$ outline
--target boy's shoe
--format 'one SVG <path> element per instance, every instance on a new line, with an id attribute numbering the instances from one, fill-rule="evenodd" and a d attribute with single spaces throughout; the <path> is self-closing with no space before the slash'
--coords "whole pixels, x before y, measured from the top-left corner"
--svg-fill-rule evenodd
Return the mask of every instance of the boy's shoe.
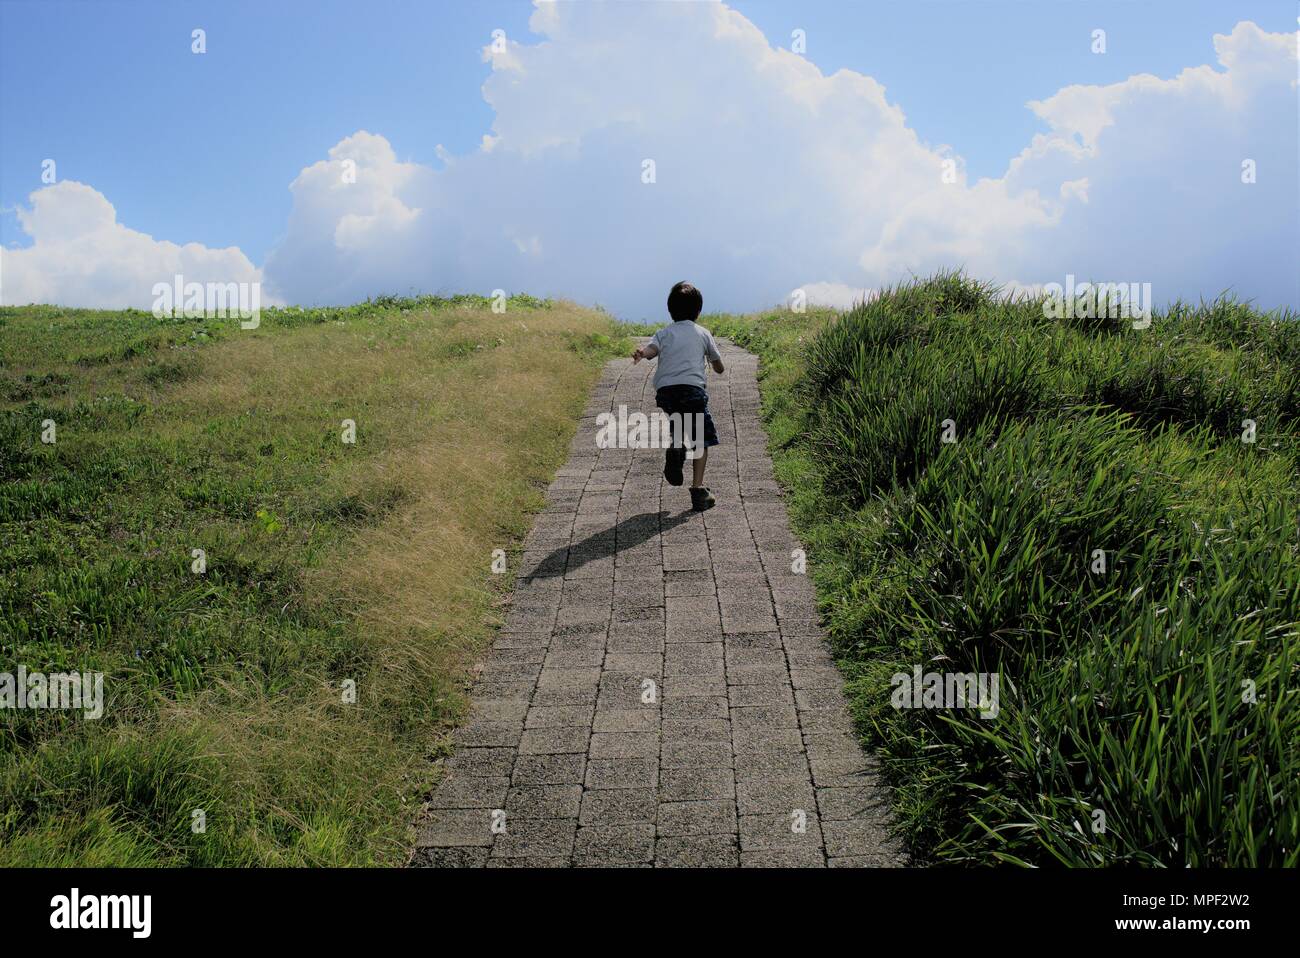
<path id="1" fill-rule="evenodd" d="M 685 448 L 669 447 L 666 451 L 663 476 L 670 485 L 679 486 L 683 485 L 683 466 L 686 454 Z"/>
<path id="2" fill-rule="evenodd" d="M 717 502 L 707 488 L 701 487 L 692 487 L 690 490 L 693 510 L 699 512 L 712 508 Z"/>

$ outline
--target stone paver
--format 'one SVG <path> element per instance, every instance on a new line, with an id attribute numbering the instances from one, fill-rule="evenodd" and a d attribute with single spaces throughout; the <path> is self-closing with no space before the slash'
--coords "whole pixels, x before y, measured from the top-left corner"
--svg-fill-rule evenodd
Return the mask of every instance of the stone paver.
<path id="1" fill-rule="evenodd" d="M 818 627 L 816 599 L 807 577 L 790 571 L 794 540 L 773 474 L 759 413 L 756 357 L 722 342 L 727 374 L 710 377 L 710 405 L 722 444 L 710 451 L 707 479 L 718 505 L 702 515 L 690 512 L 688 491 L 662 481 L 662 450 L 597 449 L 598 414 L 654 410 L 653 364 L 614 360 L 606 366 L 524 548 L 509 616 L 480 669 L 469 720 L 453 737 L 457 748 L 419 823 L 414 865 L 437 867 L 872 867 L 905 864 L 906 858 L 889 835 L 888 801 L 873 758 L 857 746 L 843 694 L 843 683 Z"/>

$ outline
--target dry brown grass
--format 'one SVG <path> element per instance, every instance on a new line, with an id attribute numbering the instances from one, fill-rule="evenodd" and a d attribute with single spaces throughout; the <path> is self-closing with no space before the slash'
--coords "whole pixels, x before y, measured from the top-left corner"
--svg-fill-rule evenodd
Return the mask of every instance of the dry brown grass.
<path id="1" fill-rule="evenodd" d="M 329 329 L 310 349 L 289 348 L 269 335 L 217 364 L 195 386 L 197 399 L 225 407 L 278 408 L 278 415 L 292 417 L 281 396 L 308 406 L 319 395 L 339 397 L 333 405 L 356 420 L 359 434 L 381 431 L 381 451 L 342 470 L 332 481 L 333 492 L 369 501 L 395 496 L 401 504 L 376 525 L 363 528 L 304 577 L 306 603 L 342 610 L 369 649 L 373 667 L 360 693 L 377 695 L 379 707 L 398 707 L 411 696 L 435 696 L 453 718 L 463 711 L 462 679 L 498 617 L 492 612 L 506 578 L 490 575 L 491 550 L 509 548 L 528 530 L 528 514 L 542 506 L 541 489 L 563 459 L 595 368 L 589 355 L 570 348 L 575 330 L 598 333 L 609 327 L 601 315 L 571 306 L 531 312 L 525 319 L 461 309 L 392 339 L 357 340 L 346 328 Z M 207 735 L 233 752 L 253 749 L 314 755 L 321 766 L 311 777 L 342 774 L 337 762 L 379 769 L 392 766 L 382 752 L 396 744 L 347 723 L 332 688 L 297 704 L 291 717 L 270 702 L 242 704 L 237 726 L 215 716 Z M 394 768 L 395 776 L 374 775 L 374 787 L 392 787 L 405 800 L 426 769 Z M 267 763 L 254 760 L 245 788 L 267 787 L 255 780 Z M 464 354 L 446 354 L 450 343 L 482 343 Z M 424 744 L 424 751 L 437 752 L 446 743 L 435 739 Z M 386 858 L 400 854 L 391 834 Z"/>

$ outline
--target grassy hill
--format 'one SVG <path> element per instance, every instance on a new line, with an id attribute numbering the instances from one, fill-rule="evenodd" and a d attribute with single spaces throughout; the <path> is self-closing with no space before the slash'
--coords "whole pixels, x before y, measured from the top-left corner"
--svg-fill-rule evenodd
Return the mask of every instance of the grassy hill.
<path id="1" fill-rule="evenodd" d="M 503 577 L 490 574 L 491 551 L 517 545 L 553 471 L 563 459 L 591 383 L 616 342 L 609 317 L 570 305 L 517 298 L 499 315 L 480 297 L 381 301 L 343 309 L 266 311 L 256 331 L 229 322 L 42 307 L 0 308 L 0 672 L 84 670 L 105 673 L 105 712 L 98 720 L 52 710 L 0 710 L 0 865 L 202 865 L 391 863 L 402 860 L 413 806 L 429 783 L 430 762 L 463 706 L 463 669 L 489 632 Z M 56 424 L 53 444 L 41 442 L 46 419 Z M 344 442 L 344 419 L 355 422 L 355 443 Z"/>
<path id="2" fill-rule="evenodd" d="M 1292 317 L 1264 315 L 1233 301 L 1169 308 L 1142 331 L 1123 320 L 1048 319 L 1040 302 L 1010 304 L 958 274 L 900 286 L 847 313 L 778 311 L 746 317 L 708 317 L 701 322 L 761 354 L 763 399 L 779 477 L 787 487 L 860 728 L 883 755 L 902 827 L 920 862 L 1202 866 L 1297 865 L 1300 851 L 1300 326 Z M 895 709 L 890 677 L 920 664 L 928 671 L 991 672 L 1001 677 L 1001 713 L 993 722 L 965 709 Z M 955 442 L 943 442 L 944 420 L 952 420 Z"/>
<path id="3" fill-rule="evenodd" d="M 228 322 L 38 307 L 0 309 L 0 669 L 103 671 L 107 703 L 101 720 L 49 710 L 0 710 L 0 864 L 365 864 L 403 861 L 413 811 L 464 705 L 465 667 L 488 637 L 507 577 L 489 574 L 492 549 L 513 550 L 565 450 L 601 361 L 631 347 L 602 313 L 519 296 L 499 315 L 481 298 L 386 300 L 340 309 L 266 311 L 256 331 Z M 963 276 L 942 276 L 897 288 L 855 310 L 706 317 L 704 324 L 758 352 L 772 444 L 863 736 L 882 753 L 903 831 L 920 863 L 1298 865 L 1300 820 L 1300 326 L 1228 300 L 1159 312 L 1145 331 L 1121 321 L 1047 318 L 1039 303 L 1007 304 Z M 998 719 L 959 709 L 893 709 L 891 677 L 918 664 L 927 670 L 996 672 L 1002 680 Z"/>

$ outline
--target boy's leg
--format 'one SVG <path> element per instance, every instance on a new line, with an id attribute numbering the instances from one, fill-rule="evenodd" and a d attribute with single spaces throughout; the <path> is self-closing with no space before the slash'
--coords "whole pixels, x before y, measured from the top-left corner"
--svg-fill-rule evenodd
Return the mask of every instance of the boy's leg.
<path id="1" fill-rule="evenodd" d="M 693 460 L 693 475 L 692 488 L 702 487 L 708 455 L 708 450 L 706 446 L 697 458 Z"/>
<path id="2" fill-rule="evenodd" d="M 707 447 L 693 463 L 693 483 L 689 490 L 691 497 L 693 510 L 699 512 L 707 510 L 715 505 L 715 499 L 703 484 L 703 480 L 707 458 Z"/>
<path id="3" fill-rule="evenodd" d="M 717 443 L 716 431 L 707 410 L 707 404 L 696 416 L 693 420 L 693 425 L 699 427 L 702 423 L 703 429 L 696 428 L 694 437 L 697 444 L 698 457 L 693 460 L 693 481 L 690 490 L 693 510 L 699 512 L 712 508 L 715 504 L 715 499 L 704 485 L 704 477 L 707 463 L 709 442 Z"/>
<path id="4" fill-rule="evenodd" d="M 675 448 L 670 446 L 665 452 L 665 464 L 663 474 L 667 482 L 674 486 L 680 486 L 683 481 L 683 464 L 686 457 L 686 450 L 682 448 Z"/>
<path id="5" fill-rule="evenodd" d="M 667 416 L 669 431 L 669 445 L 665 452 L 664 478 L 670 485 L 679 486 L 684 483 L 683 466 L 686 456 L 686 451 L 678 434 L 678 427 L 673 415 L 673 404 L 665 392 L 661 391 L 656 393 L 656 404 Z"/>

